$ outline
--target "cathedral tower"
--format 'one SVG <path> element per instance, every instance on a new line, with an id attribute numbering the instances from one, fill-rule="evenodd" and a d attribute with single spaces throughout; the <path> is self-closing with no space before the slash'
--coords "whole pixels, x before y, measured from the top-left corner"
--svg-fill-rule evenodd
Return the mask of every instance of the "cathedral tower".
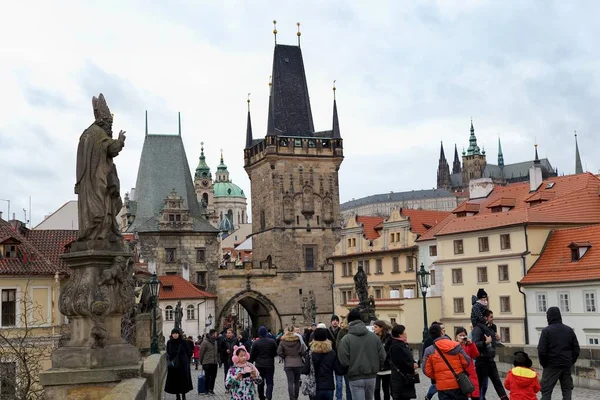
<path id="1" fill-rule="evenodd" d="M 470 180 L 482 178 L 486 165 L 486 159 L 485 150 L 480 150 L 479 146 L 478 146 L 472 119 L 471 121 L 469 146 L 466 152 L 463 151 L 463 161 L 462 172 L 463 184 L 467 187 Z"/>
<path id="2" fill-rule="evenodd" d="M 449 190 L 451 187 L 450 172 L 449 165 L 445 157 L 443 146 L 443 141 L 441 144 L 439 161 L 437 173 L 437 189 L 444 189 Z"/>

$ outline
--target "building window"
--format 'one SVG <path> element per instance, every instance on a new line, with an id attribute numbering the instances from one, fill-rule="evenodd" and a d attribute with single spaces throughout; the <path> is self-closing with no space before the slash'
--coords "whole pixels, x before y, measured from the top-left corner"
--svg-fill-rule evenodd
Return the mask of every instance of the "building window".
<path id="1" fill-rule="evenodd" d="M 352 247 L 356 247 L 356 238 L 352 238 Z"/>
<path id="2" fill-rule="evenodd" d="M 373 296 L 377 299 L 381 299 L 382 297 L 382 289 L 378 288 L 376 289 L 375 290 L 375 296 Z"/>
<path id="3" fill-rule="evenodd" d="M 593 291 L 587 291 L 583 293 L 584 297 L 584 308 L 585 312 L 595 312 L 598 310 L 596 309 L 595 292 Z"/>
<path id="4" fill-rule="evenodd" d="M 315 248 L 313 247 L 305 247 L 305 268 L 308 270 L 313 270 L 315 267 Z"/>
<path id="5" fill-rule="evenodd" d="M 201 287 L 206 288 L 206 272 L 196 272 L 196 284 Z"/>
<path id="6" fill-rule="evenodd" d="M 454 254 L 463 254 L 464 252 L 463 244 L 463 240 L 454 240 Z"/>
<path id="7" fill-rule="evenodd" d="M 199 263 L 203 263 L 206 261 L 206 257 L 205 256 L 206 252 L 204 248 L 197 248 L 196 251 L 196 262 Z"/>
<path id="8" fill-rule="evenodd" d="M 500 312 L 503 313 L 510 313 L 511 311 L 511 309 L 510 296 L 500 296 Z"/>
<path id="9" fill-rule="evenodd" d="M 500 327 L 500 333 L 501 341 L 504 343 L 509 343 L 511 342 L 510 329 L 509 327 Z"/>
<path id="10" fill-rule="evenodd" d="M 174 319 L 174 311 L 172 306 L 166 306 L 165 309 L 165 320 L 170 321 Z"/>
<path id="11" fill-rule="evenodd" d="M 477 279 L 478 283 L 487 283 L 488 281 L 487 267 L 477 267 Z"/>
<path id="12" fill-rule="evenodd" d="M 347 304 L 352 298 L 352 290 L 341 290 L 341 303 L 343 304 Z"/>
<path id="13" fill-rule="evenodd" d="M 479 248 L 479 252 L 488 252 L 489 250 L 489 242 L 488 237 L 480 237 L 478 238 Z"/>
<path id="14" fill-rule="evenodd" d="M 435 270 L 434 269 L 430 269 L 430 285 L 433 286 L 436 284 L 435 274 Z"/>
<path id="15" fill-rule="evenodd" d="M 266 219 L 265 212 L 266 211 L 262 210 L 260 212 L 260 223 L 261 231 L 264 231 L 266 227 Z"/>
<path id="16" fill-rule="evenodd" d="M 499 281 L 502 282 L 509 281 L 509 272 L 508 265 L 499 265 L 498 267 L 498 271 Z"/>
<path id="17" fill-rule="evenodd" d="M 406 272 L 414 272 L 414 267 L 413 263 L 414 259 L 412 256 L 407 256 L 406 259 Z"/>
<path id="18" fill-rule="evenodd" d="M 390 322 L 392 326 L 394 326 L 398 323 L 396 323 L 396 318 L 390 318 Z"/>
<path id="19" fill-rule="evenodd" d="M 559 301 L 559 308 L 561 312 L 570 312 L 570 304 L 569 293 L 567 292 L 560 292 L 558 293 Z"/>
<path id="20" fill-rule="evenodd" d="M 174 248 L 167 248 L 165 249 L 166 253 L 166 263 L 174 263 L 175 261 L 175 257 L 176 249 Z"/>
<path id="21" fill-rule="evenodd" d="M 501 235 L 500 236 L 500 240 L 501 248 L 502 250 L 511 249 L 510 234 L 503 234 Z"/>
<path id="22" fill-rule="evenodd" d="M 186 311 L 187 316 L 187 320 L 195 320 L 195 310 L 194 305 L 191 305 L 191 304 L 187 306 Z"/>
<path id="23" fill-rule="evenodd" d="M 299 225 L 300 223 L 300 217 L 298 216 L 296 216 L 296 224 Z"/>
<path id="24" fill-rule="evenodd" d="M 595 346 L 600 345 L 600 337 L 594 336 L 588 336 L 586 337 L 587 341 L 587 344 L 593 346 Z"/>
<path id="25" fill-rule="evenodd" d="M 16 362 L 0 362 L 0 399 L 4 400 L 5 399 L 7 400 L 16 398 Z"/>
<path id="26" fill-rule="evenodd" d="M 15 258 L 17 255 L 17 251 L 16 253 L 17 246 L 15 245 L 5 245 L 4 248 L 4 252 L 5 258 Z"/>
<path id="27" fill-rule="evenodd" d="M 399 257 L 398 258 L 397 256 L 392 258 L 393 266 L 393 273 L 398 273 L 400 272 Z"/>
<path id="28" fill-rule="evenodd" d="M 371 274 L 370 269 L 370 261 L 368 260 L 364 260 L 364 270 L 367 275 L 369 275 Z"/>
<path id="29" fill-rule="evenodd" d="M 463 283 L 462 270 L 461 268 L 456 268 L 458 269 L 452 269 L 452 280 L 453 284 L 461 284 Z"/>
<path id="30" fill-rule="evenodd" d="M 3 289 L 1 293 L 1 311 L 2 309 L 1 318 L 1 326 L 16 326 L 16 289 Z"/>
<path id="31" fill-rule="evenodd" d="M 536 294 L 537 304 L 537 312 L 541 313 L 545 313 L 547 310 L 547 298 L 546 293 L 538 293 Z"/>
<path id="32" fill-rule="evenodd" d="M 396 236 L 396 242 L 400 242 L 400 234 L 399 232 L 395 234 Z"/>
<path id="33" fill-rule="evenodd" d="M 392 233 L 390 235 L 390 242 L 393 243 L 395 242 L 395 235 L 396 234 Z"/>
<path id="34" fill-rule="evenodd" d="M 436 256 L 437 256 L 437 246 L 435 245 L 431 245 L 433 246 L 429 246 L 429 255 L 433 257 Z"/>
<path id="35" fill-rule="evenodd" d="M 382 261 L 382 259 L 376 259 L 376 274 L 383 274 Z"/>
<path id="36" fill-rule="evenodd" d="M 455 298 L 453 299 L 454 309 L 454 313 L 459 314 L 464 313 L 464 299 L 462 298 Z"/>
<path id="37" fill-rule="evenodd" d="M 344 262 L 341 263 L 342 269 L 342 277 L 344 277 L 348 276 L 347 271 L 347 264 Z"/>

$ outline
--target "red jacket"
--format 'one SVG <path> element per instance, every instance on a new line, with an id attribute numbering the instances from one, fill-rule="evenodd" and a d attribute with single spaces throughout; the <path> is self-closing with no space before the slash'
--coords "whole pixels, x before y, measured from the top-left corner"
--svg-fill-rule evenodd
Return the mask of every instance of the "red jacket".
<path id="1" fill-rule="evenodd" d="M 433 345 L 425 349 L 423 360 L 425 375 L 431 379 L 436 381 L 436 386 L 439 391 L 458 389 L 459 387 L 458 383 L 454 376 Z M 457 375 L 467 369 L 472 362 L 465 352 L 460 344 L 446 337 L 442 337 L 435 340 L 434 343 L 444 355 L 448 362 L 452 367 Z"/>
<path id="2" fill-rule="evenodd" d="M 195 342 L 193 353 L 193 358 L 199 359 L 200 357 L 200 345 L 196 343 Z"/>
<path id="3" fill-rule="evenodd" d="M 505 388 L 510 391 L 510 399 L 517 400 L 536 400 L 537 398 L 536 394 L 541 390 L 541 388 L 537 373 L 531 369 L 523 367 L 516 367 L 509 371 L 505 379 L 504 384 Z"/>
<path id="4" fill-rule="evenodd" d="M 471 362 L 466 370 L 469 375 L 469 380 L 474 384 L 475 390 L 468 396 L 478 398 L 480 397 L 480 391 L 478 379 L 476 372 L 475 366 L 473 362 Z M 470 344 L 466 345 L 461 345 L 467 355 L 472 359 L 470 360 L 475 360 L 480 354 L 475 343 L 471 342 Z"/>

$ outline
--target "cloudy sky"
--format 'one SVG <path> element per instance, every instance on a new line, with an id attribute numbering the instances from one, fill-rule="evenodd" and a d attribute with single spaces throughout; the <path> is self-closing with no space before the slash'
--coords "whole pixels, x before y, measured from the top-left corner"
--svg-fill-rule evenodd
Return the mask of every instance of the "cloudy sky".
<path id="1" fill-rule="evenodd" d="M 440 141 L 444 142 L 447 157 L 451 159 L 455 142 L 460 150 L 468 145 L 469 123 L 472 116 L 479 144 L 487 149 L 489 161 L 495 163 L 500 134 L 506 164 L 531 159 L 536 140 L 542 157 L 547 156 L 560 173 L 574 173 L 574 130 L 578 130 L 584 168 L 595 173 L 600 169 L 599 127 L 600 61 L 598 47 L 600 6 L 597 2 L 529 1 L 380 1 L 373 3 L 358 1 L 179 1 L 164 1 L 40 2 L 11 2 L 3 7 L 0 54 L 0 165 L 3 180 L 0 199 L 11 199 L 11 209 L 21 220 L 31 195 L 33 225 L 72 198 L 78 136 L 93 120 L 91 97 L 102 91 L 115 115 L 114 131 L 127 130 L 126 147 L 116 160 L 123 193 L 134 186 L 144 134 L 144 111 L 148 109 L 150 133 L 177 133 L 177 112 L 181 111 L 183 137 L 191 169 L 196 167 L 202 140 L 210 167 L 216 168 L 221 147 L 234 182 L 249 192 L 249 182 L 243 167 L 247 93 L 251 92 L 254 137 L 266 132 L 268 85 L 273 53 L 272 19 L 278 20 L 278 43 L 296 44 L 296 21 L 301 22 L 302 46 L 316 130 L 331 129 L 332 81 L 337 80 L 338 105 L 346 158 L 340 171 L 342 202 L 369 194 L 435 187 Z M 8 203 L 0 201 L 0 210 L 6 211 Z"/>

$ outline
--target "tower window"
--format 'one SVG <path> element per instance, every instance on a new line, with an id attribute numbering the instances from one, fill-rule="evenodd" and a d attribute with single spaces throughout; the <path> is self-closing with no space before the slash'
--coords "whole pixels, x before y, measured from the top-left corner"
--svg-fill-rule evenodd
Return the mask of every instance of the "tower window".
<path id="1" fill-rule="evenodd" d="M 261 210 L 260 215 L 260 224 L 261 230 L 265 230 L 266 224 L 265 210 Z"/>
<path id="2" fill-rule="evenodd" d="M 305 254 L 305 269 L 308 270 L 313 270 L 315 267 L 315 248 L 311 246 L 312 247 L 305 247 L 304 256 Z"/>
<path id="3" fill-rule="evenodd" d="M 174 263 L 175 261 L 175 255 L 176 249 L 174 248 L 167 248 L 165 249 L 166 253 L 166 262 L 169 263 Z"/>

